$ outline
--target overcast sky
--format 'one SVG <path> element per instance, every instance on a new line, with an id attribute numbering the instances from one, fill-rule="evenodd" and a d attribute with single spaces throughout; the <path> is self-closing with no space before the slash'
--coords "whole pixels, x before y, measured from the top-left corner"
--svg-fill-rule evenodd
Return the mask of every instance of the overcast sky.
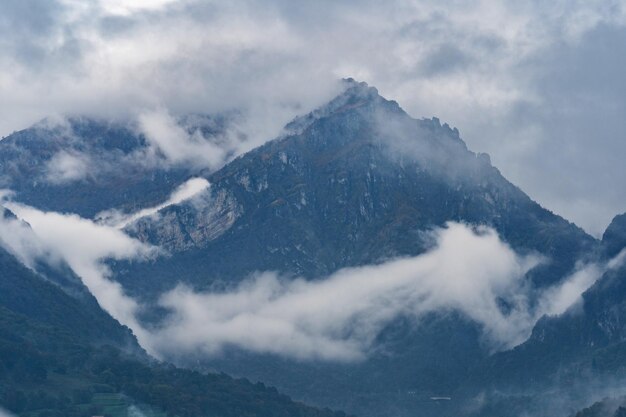
<path id="1" fill-rule="evenodd" d="M 67 113 L 82 113 L 112 117 L 165 110 L 173 114 L 243 109 L 249 117 L 248 132 L 258 140 L 270 139 L 288 119 L 328 100 L 337 90 L 336 79 L 350 76 L 376 86 L 385 97 L 396 100 L 414 117 L 437 117 L 457 127 L 472 150 L 490 152 L 493 164 L 541 204 L 599 235 L 615 213 L 626 211 L 626 139 L 626 10 L 619 1 L 604 0 L 532 1 L 329 1 L 301 2 L 289 0 L 240 1 L 148 0 L 3 0 L 0 4 L 0 135 L 5 136 L 46 116 Z"/>

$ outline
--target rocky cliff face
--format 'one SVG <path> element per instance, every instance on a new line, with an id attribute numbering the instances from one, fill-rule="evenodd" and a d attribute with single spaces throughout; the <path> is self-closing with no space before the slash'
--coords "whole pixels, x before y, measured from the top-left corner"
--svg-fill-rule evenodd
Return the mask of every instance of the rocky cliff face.
<path id="1" fill-rule="evenodd" d="M 243 208 L 239 205 L 233 195 L 224 190 L 214 192 L 210 189 L 195 197 L 193 201 L 162 211 L 154 216 L 139 219 L 125 228 L 126 232 L 146 242 L 157 242 L 160 247 L 174 253 L 181 252 L 205 246 L 222 235 L 231 228 L 236 221 L 243 213 Z"/>

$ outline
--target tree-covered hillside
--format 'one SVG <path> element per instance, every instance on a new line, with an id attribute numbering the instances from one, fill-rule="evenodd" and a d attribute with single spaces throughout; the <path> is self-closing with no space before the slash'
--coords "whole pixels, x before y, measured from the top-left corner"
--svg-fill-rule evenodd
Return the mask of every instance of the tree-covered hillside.
<path id="1" fill-rule="evenodd" d="M 218 416 L 340 416 L 344 414 L 314 409 L 292 401 L 272 388 L 220 374 L 205 375 L 160 363 L 150 358 L 140 349 L 129 330 L 124 328 L 102 311 L 95 302 L 79 300 L 71 297 L 59 288 L 28 269 L 8 253 L 0 249 L 0 405 L 19 416 L 62 417 L 101 415 L 116 417 L 103 399 L 112 397 L 120 399 L 124 413 L 128 411 L 125 406 L 149 406 L 165 415 L 183 417 Z"/>

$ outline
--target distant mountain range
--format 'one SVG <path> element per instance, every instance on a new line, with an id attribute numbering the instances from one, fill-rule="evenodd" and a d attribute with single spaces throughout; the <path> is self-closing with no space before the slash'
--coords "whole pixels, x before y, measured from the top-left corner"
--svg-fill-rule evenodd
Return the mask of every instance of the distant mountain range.
<path id="1" fill-rule="evenodd" d="M 83 117 L 71 117 L 63 121 L 45 120 L 28 129 L 16 132 L 0 140 L 0 189 L 12 189 L 16 194 L 14 199 L 43 210 L 75 213 L 91 219 L 98 213 L 112 208 L 125 212 L 131 212 L 145 206 L 155 205 L 164 201 L 173 190 L 199 169 L 187 165 L 167 163 L 157 149 L 153 147 L 137 123 L 101 120 Z M 181 128 L 191 133 L 198 131 L 205 137 L 218 141 L 231 121 L 228 116 L 215 116 L 191 115 L 179 119 Z"/>
<path id="2" fill-rule="evenodd" d="M 598 265 L 600 279 L 563 315 L 539 319 L 528 340 L 514 349 L 495 352 L 481 339 L 481 326 L 455 309 L 429 312 L 417 321 L 401 314 L 383 328 L 365 360 L 353 362 L 298 360 L 233 346 L 216 356 L 184 351 L 166 353 L 177 365 L 203 371 L 217 371 L 268 383 L 298 400 L 363 416 L 462 415 L 570 415 L 608 394 L 624 377 L 626 272 L 619 255 L 626 244 L 626 214 L 615 218 L 600 242 L 575 225 L 544 208 L 503 177 L 487 155 L 469 151 L 457 130 L 435 119 L 413 119 L 395 102 L 382 98 L 373 86 L 345 79 L 343 92 L 326 105 L 289 123 L 279 138 L 236 158 L 216 171 L 182 164 L 145 163 L 149 141 L 134 126 L 75 117 L 60 125 L 40 124 L 0 140 L 0 187 L 13 190 L 12 200 L 44 210 L 74 213 L 91 220 L 106 209 L 129 213 L 162 203 L 188 178 L 203 177 L 211 185 L 193 198 L 171 204 L 125 225 L 124 232 L 145 243 L 163 248 L 168 253 L 148 261 L 109 261 L 114 277 L 128 294 L 147 306 L 141 319 L 148 328 L 158 328 L 171 314 L 157 304 L 161 296 L 182 283 L 195 291 L 228 291 L 258 272 L 273 271 L 285 279 L 302 278 L 314 283 L 345 269 L 382 264 L 394 259 L 416 257 L 433 249 L 428 233 L 454 221 L 475 229 L 490 227 L 518 256 L 542 256 L 542 260 L 524 275 L 531 310 L 538 307 L 541 293 L 578 273 L 582 265 Z M 0 362 L 0 376 L 20 389 L 0 389 L 0 404 L 26 416 L 25 402 L 33 405 L 36 389 L 48 390 L 57 403 L 64 393 L 51 388 L 64 378 L 75 378 L 93 394 L 120 393 L 174 415 L 202 415 L 208 405 L 217 411 L 206 415 L 333 415 L 294 403 L 272 389 L 213 373 L 205 376 L 155 363 L 137 344 L 131 334 L 103 312 L 68 268 L 42 265 L 34 271 L 24 267 L 9 252 L 1 252 L 2 347 L 12 353 L 31 342 L 36 364 L 34 380 L 20 381 L 15 363 Z M 208 141 L 223 134 L 229 120 L 205 116 L 180 120 L 186 130 L 201 130 Z M 176 403 L 159 394 L 155 380 L 168 386 L 168 393 L 186 398 Z M 79 366 L 74 345 L 98 358 Z M 58 347 L 47 347 L 57 327 L 65 332 Z M 115 366 L 104 369 L 101 359 L 133 368 L 132 376 Z M 513 308 L 508 299 L 497 300 L 503 312 Z M 195 382 L 216 396 L 198 394 Z M 18 329 L 30 328 L 31 340 Z M 67 410 L 79 409 L 66 400 Z M 594 392 L 585 387 L 593 382 Z"/>

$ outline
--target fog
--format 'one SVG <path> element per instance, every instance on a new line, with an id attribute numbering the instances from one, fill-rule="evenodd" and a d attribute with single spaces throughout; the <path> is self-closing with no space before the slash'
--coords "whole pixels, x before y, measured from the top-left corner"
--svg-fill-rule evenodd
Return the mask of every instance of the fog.
<path id="1" fill-rule="evenodd" d="M 189 133 L 169 114 L 163 109 L 139 115 L 138 121 L 140 130 L 145 136 L 149 143 L 162 153 L 166 160 L 173 164 L 179 164 L 186 163 L 201 167 L 216 168 L 224 162 L 230 150 L 227 146 L 219 145 L 207 140 L 197 131 Z"/>
<path id="2" fill-rule="evenodd" d="M 159 303 L 175 313 L 160 330 L 151 333 L 152 350 L 178 354 L 187 351 L 218 355 L 229 346 L 260 353 L 270 353 L 298 359 L 316 359 L 350 361 L 364 359 L 373 347 L 373 341 L 384 327 L 401 316 L 413 318 L 417 324 L 426 313 L 457 311 L 480 325 L 485 346 L 493 351 L 511 348 L 527 339 L 536 321 L 544 314 L 560 314 L 566 311 L 600 275 L 599 267 L 585 266 L 553 287 L 546 289 L 536 307 L 532 307 L 533 290 L 525 279 L 525 274 L 544 260 L 540 255 L 520 256 L 500 240 L 496 232 L 488 228 L 473 228 L 459 223 L 449 223 L 446 227 L 432 232 L 437 245 L 427 253 L 414 257 L 397 259 L 378 265 L 341 270 L 326 278 L 312 281 L 284 279 L 275 273 L 259 273 L 237 287 L 223 292 L 197 293 L 183 286 L 163 295 Z M 505 313 L 497 300 L 505 300 L 511 308 Z"/>
<path id="3" fill-rule="evenodd" d="M 84 284 L 94 296 L 103 309 L 123 324 L 131 328 L 141 343 L 144 339 L 144 332 L 136 317 L 140 306 L 135 300 L 125 295 L 123 288 L 120 284 L 110 279 L 110 270 L 104 261 L 108 259 L 146 259 L 158 255 L 158 250 L 131 238 L 113 227 L 103 226 L 75 215 L 67 215 L 51 212 L 43 212 L 30 207 L 6 201 L 4 205 L 29 224 L 28 225 L 17 219 L 3 219 L 0 223 L 0 235 L 5 236 L 0 242 L 19 258 L 32 267 L 34 260 L 38 259 L 52 263 L 65 262 L 81 279 Z"/>

